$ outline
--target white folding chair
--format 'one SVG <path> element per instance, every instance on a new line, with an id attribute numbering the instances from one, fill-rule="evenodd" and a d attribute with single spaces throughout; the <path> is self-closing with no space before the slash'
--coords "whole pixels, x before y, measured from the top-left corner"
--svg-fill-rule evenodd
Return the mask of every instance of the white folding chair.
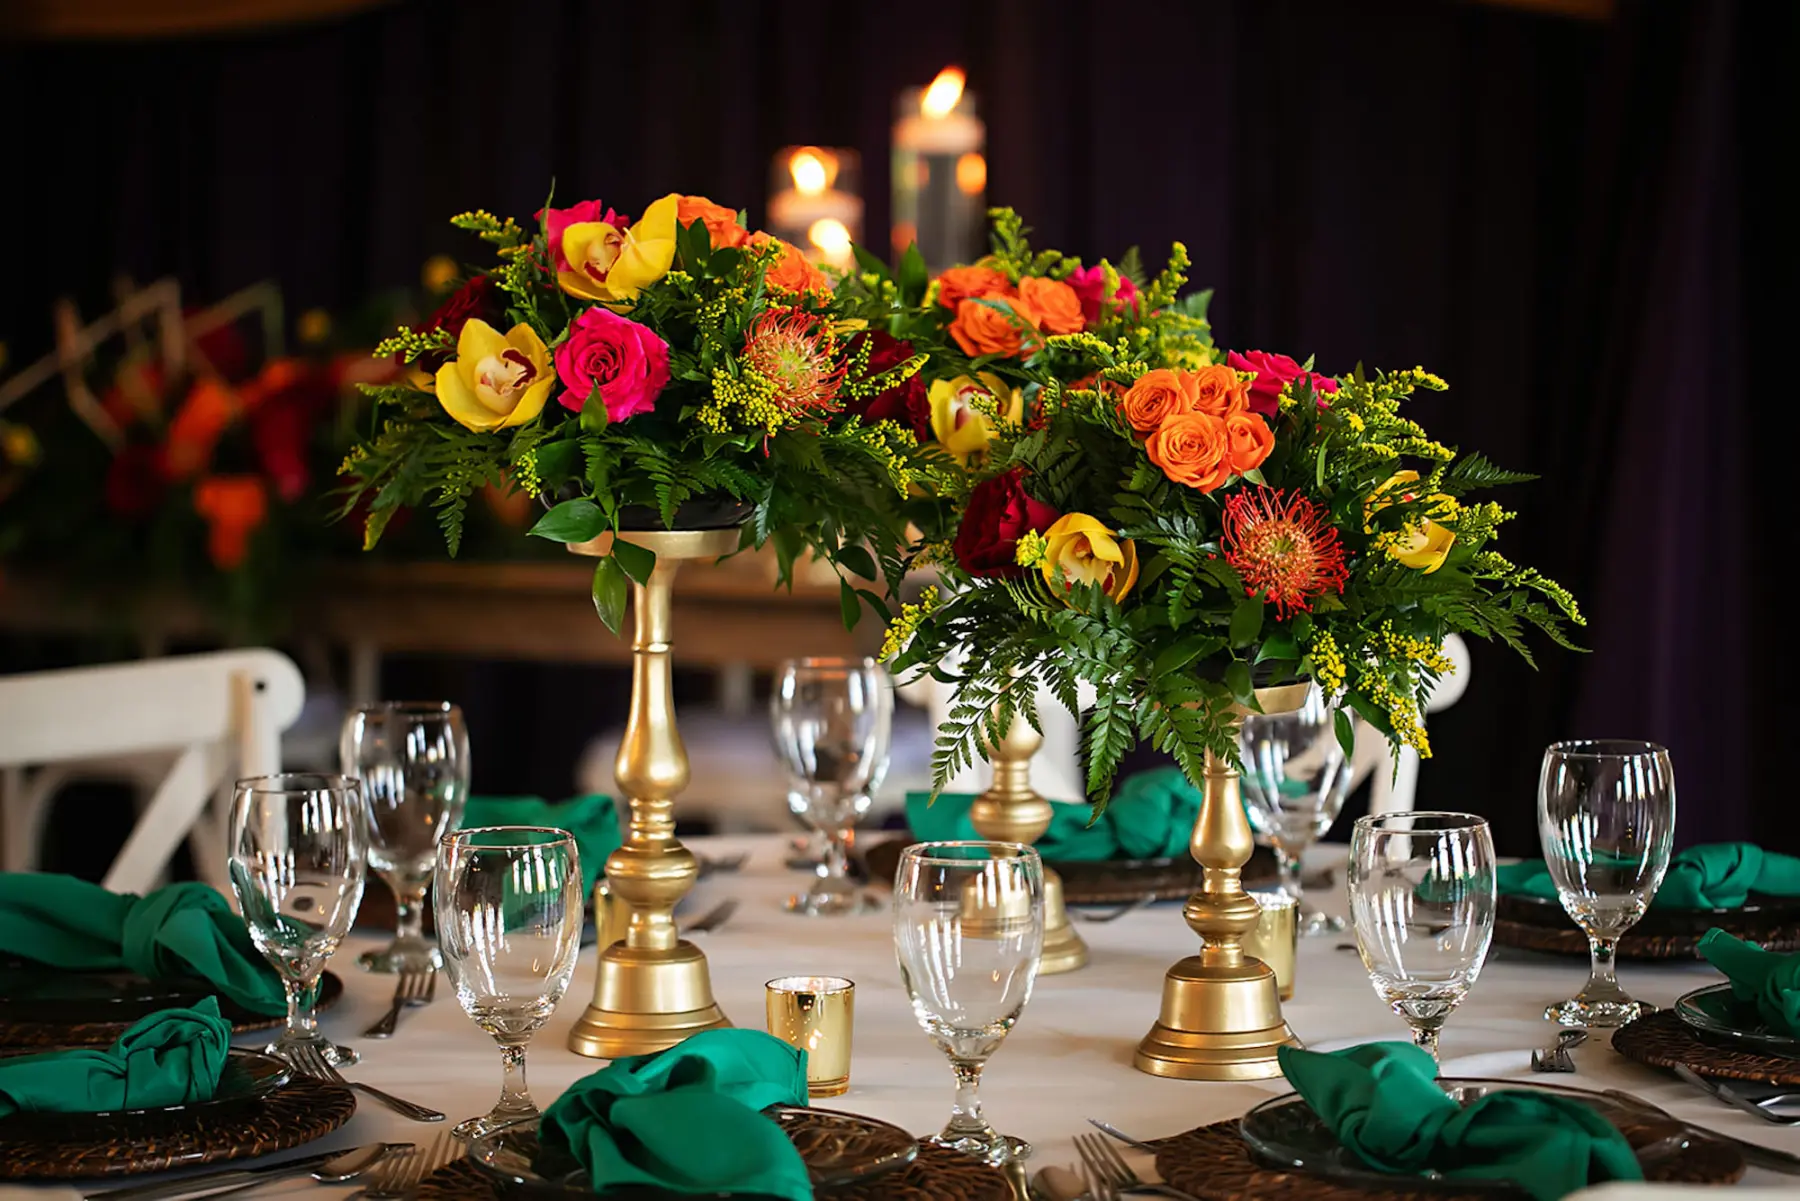
<path id="1" fill-rule="evenodd" d="M 1353 763 L 1352 790 L 1366 778 L 1371 782 L 1369 813 L 1408 812 L 1414 808 L 1420 763 L 1418 752 L 1410 747 L 1400 747 L 1397 762 L 1395 752 L 1386 739 L 1365 723 L 1358 722 Z M 1471 668 L 1471 659 L 1467 643 L 1458 634 L 1450 634 L 1442 645 L 1454 671 L 1440 678 L 1429 699 L 1427 714 L 1440 712 L 1454 705 L 1467 689 Z"/>
<path id="2" fill-rule="evenodd" d="M 227 890 L 225 821 L 231 784 L 236 778 L 280 771 L 280 735 L 301 713 L 305 689 L 299 670 L 287 656 L 269 649 L 249 649 L 50 672 L 0 676 L 0 826 L 6 871 L 36 870 L 44 821 L 57 790 L 75 778 L 122 774 L 142 781 L 158 761 L 171 763 L 102 882 L 110 891 L 143 892 L 158 883 L 182 839 L 189 840 L 198 874 L 213 885 Z M 209 807 L 216 793 L 224 802 Z"/>

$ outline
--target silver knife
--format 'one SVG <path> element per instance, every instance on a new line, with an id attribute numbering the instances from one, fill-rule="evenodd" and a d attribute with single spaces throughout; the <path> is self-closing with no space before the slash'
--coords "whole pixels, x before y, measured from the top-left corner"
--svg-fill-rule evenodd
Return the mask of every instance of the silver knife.
<path id="1" fill-rule="evenodd" d="M 365 1147 L 344 1148 L 250 1168 L 230 1168 L 192 1175 L 179 1180 L 130 1186 L 86 1194 L 86 1201 L 156 1201 L 199 1193 L 207 1193 L 233 1185 L 264 1182 L 289 1176 L 308 1174 L 335 1160 L 372 1152 L 379 1148 L 385 1153 L 405 1144 L 373 1144 Z"/>
<path id="2" fill-rule="evenodd" d="M 1705 1127 L 1678 1117 L 1634 1095 L 1615 1089 L 1608 1089 L 1602 1094 L 1641 1110 L 1652 1113 L 1677 1124 L 1691 1132 L 1717 1142 L 1728 1144 L 1738 1150 L 1748 1164 L 1784 1174 L 1800 1176 L 1800 1156 L 1768 1147 Z"/>

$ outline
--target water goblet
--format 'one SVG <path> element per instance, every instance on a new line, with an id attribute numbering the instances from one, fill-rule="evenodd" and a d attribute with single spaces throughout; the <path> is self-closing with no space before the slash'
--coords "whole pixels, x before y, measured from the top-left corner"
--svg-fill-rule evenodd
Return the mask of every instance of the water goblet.
<path id="1" fill-rule="evenodd" d="M 466 1140 L 488 1134 L 510 1123 L 535 1117 L 539 1112 L 528 1091 L 525 1069 L 526 1049 L 534 1033 L 546 1023 L 567 990 L 576 963 L 584 921 L 582 875 L 573 838 L 564 830 L 541 827 L 480 827 L 454 832 L 438 844 L 433 903 L 446 974 L 463 1009 L 501 1048 L 504 1072 L 501 1096 L 489 1114 L 461 1122 L 453 1132 Z"/>
<path id="2" fill-rule="evenodd" d="M 251 939 L 279 975 L 287 995 L 287 1026 L 266 1051 L 295 1065 L 301 1048 L 314 1047 L 330 1064 L 356 1063 L 357 1053 L 328 1040 L 319 1032 L 314 1012 L 318 977 L 350 928 L 362 896 L 367 862 L 368 815 L 359 780 L 340 775 L 287 774 L 241 779 L 236 783 L 230 821 L 229 877 Z"/>
<path id="3" fill-rule="evenodd" d="M 369 866 L 389 886 L 396 900 L 396 936 L 388 946 L 364 953 L 357 962 L 368 971 L 387 973 L 436 970 L 442 963 L 441 951 L 423 934 L 423 904 L 435 865 L 438 840 L 459 824 L 469 791 L 470 769 L 469 742 L 460 708 L 444 702 L 386 702 L 353 710 L 344 721 L 340 739 L 340 761 L 343 774 L 361 779 L 371 815 Z"/>
<path id="4" fill-rule="evenodd" d="M 916 1020 L 949 1059 L 957 1084 L 951 1117 L 942 1132 L 924 1140 L 1000 1164 L 1030 1153 L 1028 1147 L 995 1131 L 982 1113 L 978 1090 L 982 1069 L 1017 1021 L 1031 993 L 1041 960 L 1044 920 L 1043 867 L 1037 851 L 1021 844 L 971 841 L 915 844 L 904 849 L 896 875 L 893 908 L 897 960 Z"/>
<path id="5" fill-rule="evenodd" d="M 1548 1006 L 1544 1016 L 1566 1026 L 1606 1028 L 1624 1025 L 1653 1007 L 1630 997 L 1617 983 L 1614 959 L 1619 938 L 1640 919 L 1660 884 L 1669 862 L 1676 814 L 1676 794 L 1671 760 L 1666 749 L 1648 742 L 1621 740 L 1582 740 L 1555 743 L 1546 750 L 1540 775 L 1538 809 L 1540 835 L 1547 866 L 1565 911 L 1588 935 L 1591 963 L 1590 980 L 1575 997 Z"/>
<path id="6" fill-rule="evenodd" d="M 886 670 L 872 659 L 820 657 L 788 660 L 779 671 L 770 705 L 775 746 L 789 774 L 789 803 L 794 812 L 823 837 L 823 860 L 809 889 L 788 901 L 788 909 L 811 916 L 832 916 L 874 911 L 880 903 L 848 877 L 848 846 L 855 823 L 870 809 L 872 791 L 879 786 L 887 770 L 893 708 L 892 686 Z"/>
<path id="7" fill-rule="evenodd" d="M 1345 919 L 1321 913 L 1305 901 L 1300 878 L 1304 850 L 1329 830 L 1345 803 L 1353 770 L 1335 735 L 1336 708 L 1328 704 L 1316 684 L 1308 689 L 1305 703 L 1294 712 L 1245 716 L 1238 737 L 1243 767 L 1241 789 L 1253 827 L 1274 851 L 1280 867 L 1280 886 L 1300 908 L 1300 934 L 1312 936 L 1345 930 Z"/>
<path id="8" fill-rule="evenodd" d="M 1413 812 L 1361 817 L 1354 824 L 1348 870 L 1348 886 L 1354 930 L 1361 958 L 1378 996 L 1410 1024 L 1413 1041 L 1437 1060 L 1439 1031 L 1479 977 L 1492 937 L 1496 904 L 1496 866 L 1488 823 L 1480 817 L 1461 813 Z"/>

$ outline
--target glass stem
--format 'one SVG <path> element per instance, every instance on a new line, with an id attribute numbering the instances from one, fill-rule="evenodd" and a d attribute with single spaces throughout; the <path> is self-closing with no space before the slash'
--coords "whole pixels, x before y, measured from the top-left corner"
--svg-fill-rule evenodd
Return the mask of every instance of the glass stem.
<path id="1" fill-rule="evenodd" d="M 833 884 L 845 882 L 848 876 L 848 829 L 837 827 L 826 831 L 821 874 L 824 880 Z"/>
<path id="2" fill-rule="evenodd" d="M 287 1021 L 285 1039 L 292 1041 L 307 1041 L 317 1037 L 317 1024 L 313 1009 L 313 991 L 309 983 L 283 973 L 282 978 L 287 1004 Z"/>
<path id="3" fill-rule="evenodd" d="M 423 900 L 426 888 L 420 887 L 415 889 L 395 890 L 397 920 L 396 942 L 423 942 Z"/>
<path id="4" fill-rule="evenodd" d="M 989 1127 L 982 1113 L 978 1090 L 980 1077 L 985 1061 L 952 1057 L 950 1061 L 956 1080 L 956 1092 L 951 1116 L 945 1132 L 957 1135 L 989 1132 Z"/>
<path id="5" fill-rule="evenodd" d="M 1277 841 L 1272 844 L 1278 863 L 1280 887 L 1283 892 L 1294 900 L 1297 910 L 1304 912 L 1301 856 L 1290 852 L 1284 843 Z"/>
<path id="6" fill-rule="evenodd" d="M 1429 1053 L 1435 1063 L 1441 1063 L 1439 1053 L 1439 1028 L 1435 1026 L 1428 1027 L 1412 1026 L 1412 1035 L 1415 1045 Z"/>
<path id="7" fill-rule="evenodd" d="M 1586 991 L 1591 992 L 1614 993 L 1618 991 L 1615 967 L 1616 952 L 1618 939 L 1614 937 L 1589 936 L 1591 965 L 1590 978 Z"/>
<path id="8" fill-rule="evenodd" d="M 502 1044 L 501 1048 L 503 1067 L 503 1080 L 501 1096 L 495 1108 L 495 1113 L 516 1114 L 525 1114 L 537 1112 L 529 1093 L 526 1077 L 526 1044 Z"/>

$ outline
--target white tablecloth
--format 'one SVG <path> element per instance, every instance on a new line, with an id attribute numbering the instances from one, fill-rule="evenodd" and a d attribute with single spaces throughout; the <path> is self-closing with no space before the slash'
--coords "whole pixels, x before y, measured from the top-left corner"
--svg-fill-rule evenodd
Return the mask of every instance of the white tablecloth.
<path id="1" fill-rule="evenodd" d="M 1033 1166 L 1075 1161 L 1071 1138 L 1094 1115 L 1140 1138 L 1158 1137 L 1238 1114 L 1286 1086 L 1279 1080 L 1254 1084 L 1197 1083 L 1152 1078 L 1131 1068 L 1133 1048 L 1156 1017 L 1163 972 L 1196 945 L 1176 906 L 1163 904 L 1107 924 L 1081 924 L 1092 953 L 1089 965 L 1075 973 L 1041 978 L 1021 1020 L 987 1070 L 981 1092 L 988 1115 L 998 1128 L 1036 1144 Z M 716 995 L 734 1023 L 762 1026 L 764 981 L 783 974 L 838 974 L 857 981 L 851 1092 L 825 1104 L 886 1119 L 921 1133 L 938 1129 L 948 1112 L 953 1084 L 948 1065 L 914 1022 L 896 970 L 887 914 L 840 920 L 808 919 L 786 913 L 779 902 L 802 881 L 784 868 L 785 838 L 761 836 L 694 840 L 707 853 L 751 852 L 742 872 L 715 874 L 697 886 L 681 913 L 695 915 L 728 896 L 743 902 L 726 926 L 694 938 L 709 956 Z M 360 1049 L 364 1060 L 346 1074 L 446 1111 L 452 1122 L 488 1110 L 499 1091 L 500 1061 L 495 1045 L 465 1017 L 447 986 L 430 1007 L 409 1011 L 391 1041 L 362 1040 L 357 1035 L 385 1009 L 393 981 L 357 970 L 355 955 L 374 940 L 357 938 L 334 961 L 347 995 L 321 1018 L 327 1033 Z M 1497 948 L 1468 1000 L 1451 1018 L 1442 1039 L 1447 1075 L 1530 1078 L 1529 1049 L 1552 1038 L 1541 1009 L 1581 986 L 1585 964 Z M 1337 949 L 1349 936 L 1302 940 L 1295 998 L 1283 1008 L 1294 1031 L 1313 1048 L 1330 1049 L 1372 1039 L 1405 1039 L 1405 1025 L 1376 998 L 1356 953 Z M 1575 1052 L 1579 1075 L 1535 1078 L 1581 1087 L 1626 1089 L 1689 1119 L 1771 1146 L 1800 1154 L 1800 1127 L 1779 1128 L 1723 1106 L 1664 1073 L 1624 1060 L 1600 1036 Z M 594 955 L 585 950 L 570 993 L 530 1049 L 529 1080 L 540 1106 L 598 1065 L 567 1050 L 566 1035 L 590 996 Z M 1659 966 L 1625 963 L 1621 979 L 1631 993 L 1662 1006 L 1714 975 L 1704 963 Z M 441 1127 L 413 1124 L 360 1095 L 358 1113 L 329 1145 L 428 1140 Z M 1753 1171 L 1747 1182 L 1795 1188 L 1800 1179 Z M 78 1196 L 74 1190 L 38 1187 L 4 1191 L 38 1198 Z M 310 1182 L 293 1187 L 308 1196 L 342 1196 Z M 1341 892 L 1315 899 L 1342 912 Z"/>

